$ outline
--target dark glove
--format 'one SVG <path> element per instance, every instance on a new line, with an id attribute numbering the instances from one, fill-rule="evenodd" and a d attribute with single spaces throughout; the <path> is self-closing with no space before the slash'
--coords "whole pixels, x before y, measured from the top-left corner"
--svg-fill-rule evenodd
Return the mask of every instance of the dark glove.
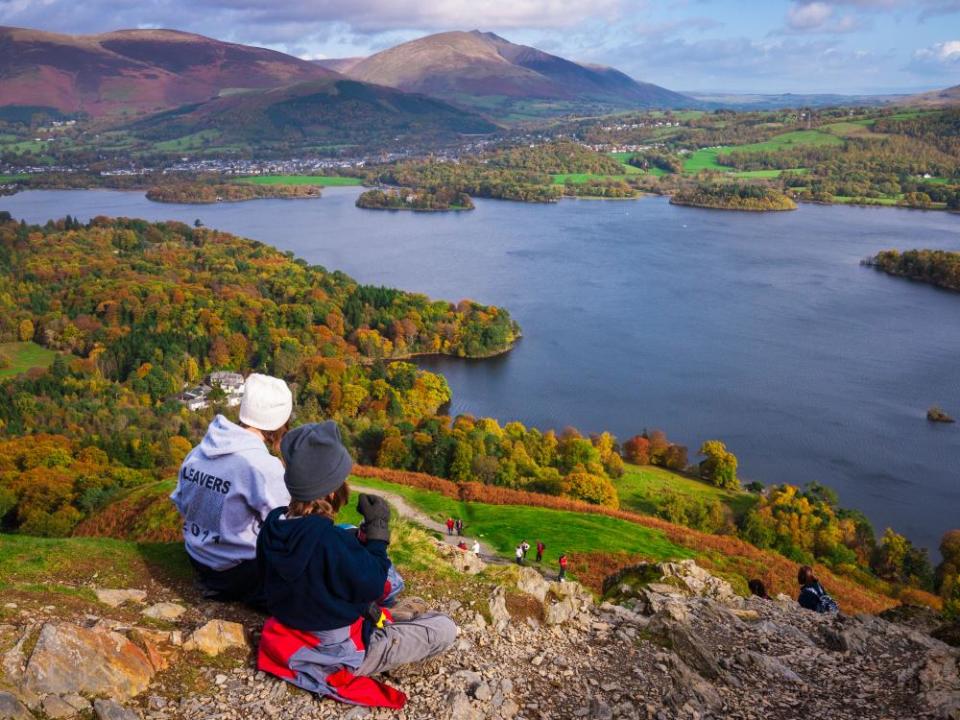
<path id="1" fill-rule="evenodd" d="M 389 523 L 390 519 L 390 507 L 384 499 L 376 495 L 362 494 L 358 497 L 357 510 L 364 518 L 362 530 L 367 540 L 380 540 L 389 543 L 390 539 Z"/>

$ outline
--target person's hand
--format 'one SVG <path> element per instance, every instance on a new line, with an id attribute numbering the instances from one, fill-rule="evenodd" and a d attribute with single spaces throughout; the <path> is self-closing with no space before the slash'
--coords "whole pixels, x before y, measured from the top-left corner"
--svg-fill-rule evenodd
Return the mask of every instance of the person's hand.
<path id="1" fill-rule="evenodd" d="M 356 510 L 365 518 L 362 529 L 367 540 L 380 540 L 389 543 L 390 539 L 389 523 L 390 519 L 390 507 L 383 498 L 375 495 L 361 494 L 358 499 Z"/>

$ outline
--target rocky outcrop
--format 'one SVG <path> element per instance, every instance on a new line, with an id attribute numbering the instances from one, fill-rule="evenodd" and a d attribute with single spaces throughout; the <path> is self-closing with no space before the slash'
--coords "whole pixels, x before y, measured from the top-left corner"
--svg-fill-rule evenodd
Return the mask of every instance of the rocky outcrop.
<path id="1" fill-rule="evenodd" d="M 138 589 L 109 589 L 97 588 L 94 591 L 98 601 L 107 605 L 115 608 L 127 603 L 139 604 L 143 604 L 146 600 L 147 595 L 146 591 Z"/>
<path id="2" fill-rule="evenodd" d="M 637 720 L 789 720 L 822 716 L 837 720 L 960 720 L 959 652 L 928 635 L 934 619 L 903 611 L 901 623 L 870 616 L 819 615 L 802 609 L 789 599 L 782 602 L 738 597 L 727 583 L 689 562 L 637 565 L 607 581 L 608 600 L 598 604 L 580 584 L 549 582 L 530 568 L 499 567 L 484 575 L 436 586 L 431 605 L 453 616 L 460 629 L 454 648 L 434 660 L 392 671 L 385 680 L 407 693 L 406 720 L 620 719 Z M 0 688 L 15 682 L 12 693 L 0 692 L 0 719 L 76 718 L 107 720 L 186 720 L 203 719 L 393 720 L 398 714 L 322 701 L 256 670 L 246 649 L 259 630 L 260 617 L 225 606 L 200 602 L 189 609 L 182 631 L 129 626 L 130 610 L 120 609 L 116 618 L 83 615 L 74 621 L 0 626 L 0 641 L 6 649 Z M 245 620 L 244 624 L 216 618 L 189 632 L 198 617 L 209 618 L 214 612 Z M 809 713 L 810 697 L 816 697 L 816 714 Z"/>
<path id="3" fill-rule="evenodd" d="M 439 555 L 449 562 L 454 568 L 460 572 L 471 575 L 479 574 L 487 565 L 482 559 L 472 552 L 468 550 L 463 550 L 440 540 L 435 540 L 435 546 Z"/>

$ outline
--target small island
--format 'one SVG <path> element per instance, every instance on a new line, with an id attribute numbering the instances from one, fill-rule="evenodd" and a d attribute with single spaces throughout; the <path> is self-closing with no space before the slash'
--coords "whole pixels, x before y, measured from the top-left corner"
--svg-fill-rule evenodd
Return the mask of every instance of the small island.
<path id="1" fill-rule="evenodd" d="M 374 189 L 363 192 L 356 201 L 356 207 L 365 209 L 386 210 L 409 210 L 418 212 L 454 211 L 473 210 L 474 205 L 470 197 L 465 193 L 443 188 L 432 191 L 397 188 L 388 190 Z"/>
<path id="2" fill-rule="evenodd" d="M 702 184 L 677 190 L 673 195 L 670 202 L 677 205 L 685 205 L 704 208 L 761 212 L 794 210 L 798 207 L 793 200 L 782 192 L 763 185 L 728 183 L 715 183 L 713 184 Z"/>
<path id="3" fill-rule="evenodd" d="M 941 408 L 938 406 L 933 406 L 927 410 L 927 420 L 931 422 L 942 423 L 954 423 L 955 419 L 948 414 Z"/>
<path id="4" fill-rule="evenodd" d="M 147 199 L 156 202 L 186 204 L 211 204 L 221 202 L 238 202 L 250 200 L 271 198 L 278 199 L 299 199 L 320 198 L 321 190 L 318 186 L 304 185 L 286 185 L 238 183 L 173 182 L 150 188 L 146 194 Z"/>
<path id="5" fill-rule="evenodd" d="M 919 249 L 906 251 L 902 253 L 897 250 L 882 251 L 872 258 L 864 260 L 863 264 L 892 275 L 930 284 L 953 291 L 960 291 L 960 252 L 955 252 L 940 250 Z"/>

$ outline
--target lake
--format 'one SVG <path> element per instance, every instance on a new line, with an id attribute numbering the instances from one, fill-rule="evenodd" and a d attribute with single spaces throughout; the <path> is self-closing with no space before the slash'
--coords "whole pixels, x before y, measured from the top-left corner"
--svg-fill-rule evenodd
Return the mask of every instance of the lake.
<path id="1" fill-rule="evenodd" d="M 479 200 L 473 212 L 416 214 L 363 211 L 353 207 L 358 188 L 326 189 L 321 200 L 269 200 L 207 206 L 163 205 L 149 202 L 139 193 L 103 191 L 32 191 L 0 199 L 0 207 L 34 223 L 69 214 L 85 219 L 99 214 L 194 221 L 269 243 L 329 268 L 343 270 L 363 282 L 394 286 L 456 301 L 465 297 L 509 308 L 526 335 L 512 353 L 492 360 L 426 359 L 422 366 L 445 373 L 454 391 L 452 413 L 469 412 L 546 428 L 573 425 L 585 432 L 611 430 L 622 440 L 647 428 L 660 428 L 695 452 L 702 440 L 721 438 L 740 459 L 740 478 L 768 483 L 820 481 L 838 490 L 843 504 L 864 510 L 880 531 L 889 524 L 934 552 L 943 531 L 960 524 L 960 425 L 928 424 L 924 412 L 935 403 L 960 416 L 960 296 L 860 267 L 860 260 L 882 249 L 937 248 L 960 250 L 960 215 L 912 210 L 804 205 L 794 212 L 755 214 L 676 207 L 659 197 L 630 201 L 567 201 L 543 206 Z"/>

